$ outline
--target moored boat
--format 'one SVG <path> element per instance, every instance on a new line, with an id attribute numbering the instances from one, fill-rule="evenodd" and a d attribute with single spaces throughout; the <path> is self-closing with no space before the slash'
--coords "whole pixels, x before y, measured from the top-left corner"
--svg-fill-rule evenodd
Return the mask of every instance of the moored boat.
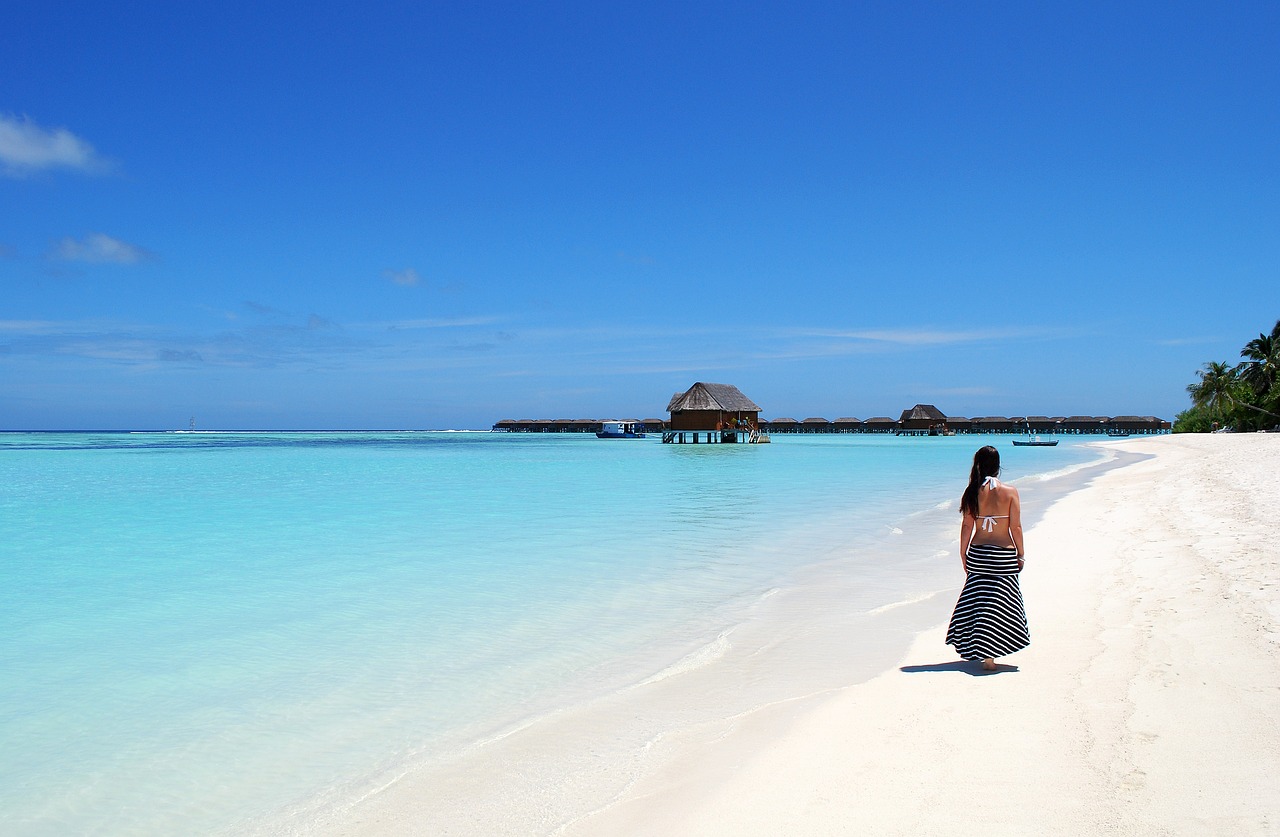
<path id="1" fill-rule="evenodd" d="M 1027 439 L 1013 439 L 1012 444 L 1016 446 L 1057 446 L 1060 441 L 1056 439 L 1050 440 L 1043 440 L 1038 436 L 1032 436 Z"/>
<path id="2" fill-rule="evenodd" d="M 602 421 L 602 429 L 596 433 L 597 437 L 603 439 L 640 439 L 645 438 L 644 425 L 638 421 L 630 420 L 623 420 L 619 421 Z"/>

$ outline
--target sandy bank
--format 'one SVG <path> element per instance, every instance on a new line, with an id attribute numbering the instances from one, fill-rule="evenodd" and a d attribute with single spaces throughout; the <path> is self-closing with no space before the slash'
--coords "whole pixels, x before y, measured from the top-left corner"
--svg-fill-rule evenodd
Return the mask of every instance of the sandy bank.
<path id="1" fill-rule="evenodd" d="M 1075 834 L 1280 834 L 1280 447 L 1280 435 L 1165 437 L 1114 443 L 1155 457 L 1099 476 L 1092 485 L 1053 505 L 1027 535 L 1028 567 L 1022 579 L 1034 643 L 994 675 L 980 675 L 943 644 L 944 626 L 919 634 L 899 669 L 836 693 L 744 715 L 714 740 L 690 730 L 689 745 L 660 771 L 639 779 L 621 799 L 565 828 L 571 835 Z"/>

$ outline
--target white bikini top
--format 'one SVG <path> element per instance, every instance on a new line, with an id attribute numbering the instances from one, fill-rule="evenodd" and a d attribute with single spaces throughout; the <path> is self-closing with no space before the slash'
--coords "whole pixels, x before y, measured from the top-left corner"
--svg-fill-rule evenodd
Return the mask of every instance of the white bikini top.
<path id="1" fill-rule="evenodd" d="M 1006 519 L 1010 515 L 986 515 L 979 518 L 979 523 L 980 527 L 984 532 L 991 533 L 995 531 L 996 523 L 996 519 Z M 989 489 L 993 490 L 999 487 L 1000 483 L 996 477 L 992 476 L 986 476 L 983 481 L 983 486 Z"/>

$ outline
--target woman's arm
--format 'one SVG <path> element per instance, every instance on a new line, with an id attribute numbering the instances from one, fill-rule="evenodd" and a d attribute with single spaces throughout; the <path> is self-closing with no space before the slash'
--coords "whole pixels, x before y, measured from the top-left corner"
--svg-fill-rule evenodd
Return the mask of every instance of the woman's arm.
<path id="1" fill-rule="evenodd" d="M 1010 535 L 1019 557 L 1019 568 L 1024 564 L 1025 550 L 1023 538 L 1023 529 L 1020 514 L 1020 498 L 1016 488 L 1010 487 L 1012 496 L 1009 512 L 1009 527 Z"/>
<path id="2" fill-rule="evenodd" d="M 972 540 L 976 523 L 974 518 L 965 511 L 962 522 L 962 527 L 960 533 L 960 555 L 963 570 L 967 573 L 967 551 Z"/>

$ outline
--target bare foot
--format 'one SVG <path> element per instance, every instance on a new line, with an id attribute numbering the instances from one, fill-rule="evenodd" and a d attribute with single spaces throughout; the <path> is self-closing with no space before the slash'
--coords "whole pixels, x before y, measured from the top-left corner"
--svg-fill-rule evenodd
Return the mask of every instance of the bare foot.
<path id="1" fill-rule="evenodd" d="M 994 671 L 998 668 L 993 658 L 989 658 L 982 661 L 982 669 L 988 671 Z"/>

